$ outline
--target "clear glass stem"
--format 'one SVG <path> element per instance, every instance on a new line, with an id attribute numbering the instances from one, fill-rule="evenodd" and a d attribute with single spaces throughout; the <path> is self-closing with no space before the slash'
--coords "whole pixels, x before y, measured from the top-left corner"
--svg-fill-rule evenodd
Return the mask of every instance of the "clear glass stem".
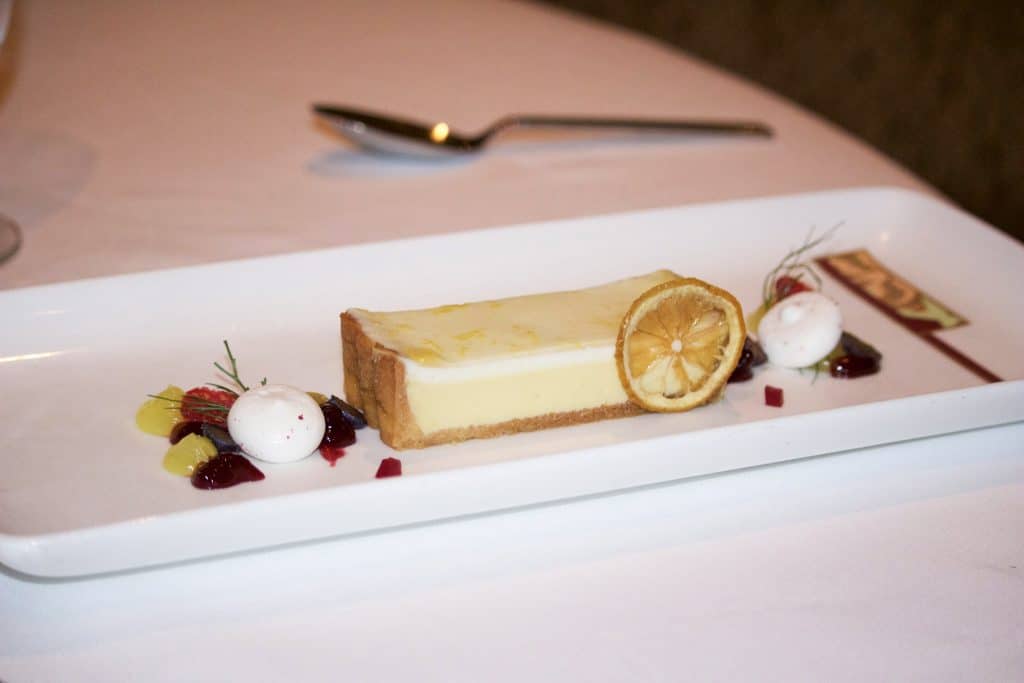
<path id="1" fill-rule="evenodd" d="M 14 255 L 20 248 L 22 241 L 22 235 L 19 225 L 12 219 L 4 214 L 0 214 L 0 264 L 4 263 Z"/>

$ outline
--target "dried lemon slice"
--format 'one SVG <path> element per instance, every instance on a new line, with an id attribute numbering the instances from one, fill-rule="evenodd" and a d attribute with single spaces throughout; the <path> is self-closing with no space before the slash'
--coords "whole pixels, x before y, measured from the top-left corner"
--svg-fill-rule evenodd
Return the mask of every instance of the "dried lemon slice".
<path id="1" fill-rule="evenodd" d="M 626 393 L 634 403 L 650 411 L 669 412 L 687 410 L 707 403 L 718 398 L 740 358 L 746 334 L 741 306 L 732 294 L 698 279 L 686 278 L 666 282 L 647 291 L 634 302 L 623 320 L 616 343 L 616 359 L 619 376 Z"/>

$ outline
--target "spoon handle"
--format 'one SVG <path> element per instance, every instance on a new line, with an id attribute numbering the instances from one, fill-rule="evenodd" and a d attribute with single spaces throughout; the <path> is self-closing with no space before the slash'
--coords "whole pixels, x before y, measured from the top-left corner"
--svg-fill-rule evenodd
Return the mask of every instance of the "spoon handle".
<path id="1" fill-rule="evenodd" d="M 764 123 L 753 121 L 703 120 L 697 119 L 681 120 L 647 119 L 535 115 L 526 114 L 509 116 L 501 120 L 492 128 L 492 132 L 511 127 L 553 127 L 598 128 L 642 130 L 673 132 L 690 132 L 698 134 L 746 135 L 769 137 L 773 135 L 772 129 Z"/>

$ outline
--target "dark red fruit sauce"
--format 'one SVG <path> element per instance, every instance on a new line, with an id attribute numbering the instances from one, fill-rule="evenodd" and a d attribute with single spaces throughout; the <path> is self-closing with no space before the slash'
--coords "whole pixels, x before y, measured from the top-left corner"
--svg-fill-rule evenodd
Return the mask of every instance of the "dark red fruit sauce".
<path id="1" fill-rule="evenodd" d="M 321 446 L 329 446 L 335 448 L 341 448 L 351 445 L 357 441 L 355 431 L 341 409 L 330 402 L 320 405 L 325 421 L 325 431 Z"/>
<path id="2" fill-rule="evenodd" d="M 319 448 L 320 454 L 333 468 L 338 460 L 346 454 L 344 448 L 356 443 L 356 434 L 350 420 L 345 414 L 342 408 L 331 402 L 319 405 L 325 420 L 325 432 Z"/>
<path id="3" fill-rule="evenodd" d="M 880 371 L 882 354 L 873 347 L 851 334 L 844 332 L 840 340 L 840 345 L 845 355 L 830 361 L 829 369 L 831 376 L 838 378 L 851 379 L 873 374 Z"/>
<path id="4" fill-rule="evenodd" d="M 191 483 L 195 488 L 204 489 L 222 489 L 246 482 L 263 480 L 266 476 L 247 459 L 238 453 L 225 452 L 219 454 L 198 467 L 191 476 Z"/>
<path id="5" fill-rule="evenodd" d="M 767 362 L 767 356 L 757 341 L 753 340 L 749 336 L 745 339 L 739 362 L 733 372 L 728 379 L 728 383 L 742 382 L 752 379 L 753 375 L 753 368 Z"/>
<path id="6" fill-rule="evenodd" d="M 830 365 L 830 373 L 832 377 L 850 379 L 878 373 L 879 369 L 879 364 L 877 360 L 869 357 L 850 355 L 846 355 L 834 361 Z"/>
<path id="7" fill-rule="evenodd" d="M 169 436 L 169 443 L 176 444 L 186 436 L 193 434 L 202 435 L 202 423 L 197 421 L 184 421 L 178 423 L 173 427 Z"/>
<path id="8" fill-rule="evenodd" d="M 361 429 L 367 426 L 367 422 L 363 413 L 350 404 L 336 396 L 332 395 L 329 400 L 329 403 L 341 410 L 344 416 L 355 430 Z"/>
<path id="9" fill-rule="evenodd" d="M 335 467 L 338 460 L 345 455 L 345 449 L 342 447 L 336 447 L 325 445 L 321 445 L 318 450 L 323 458 L 329 463 L 331 467 Z"/>

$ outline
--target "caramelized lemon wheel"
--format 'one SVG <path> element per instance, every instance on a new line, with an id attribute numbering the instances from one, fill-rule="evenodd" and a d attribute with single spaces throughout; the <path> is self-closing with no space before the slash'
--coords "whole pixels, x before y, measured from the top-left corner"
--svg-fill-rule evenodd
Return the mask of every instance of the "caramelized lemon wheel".
<path id="1" fill-rule="evenodd" d="M 634 302 L 623 320 L 616 343 L 616 362 L 621 383 L 631 401 L 647 410 L 662 412 L 685 411 L 718 399 L 740 358 L 746 334 L 741 306 L 732 294 L 698 279 L 687 278 L 666 282 L 647 291 Z"/>

